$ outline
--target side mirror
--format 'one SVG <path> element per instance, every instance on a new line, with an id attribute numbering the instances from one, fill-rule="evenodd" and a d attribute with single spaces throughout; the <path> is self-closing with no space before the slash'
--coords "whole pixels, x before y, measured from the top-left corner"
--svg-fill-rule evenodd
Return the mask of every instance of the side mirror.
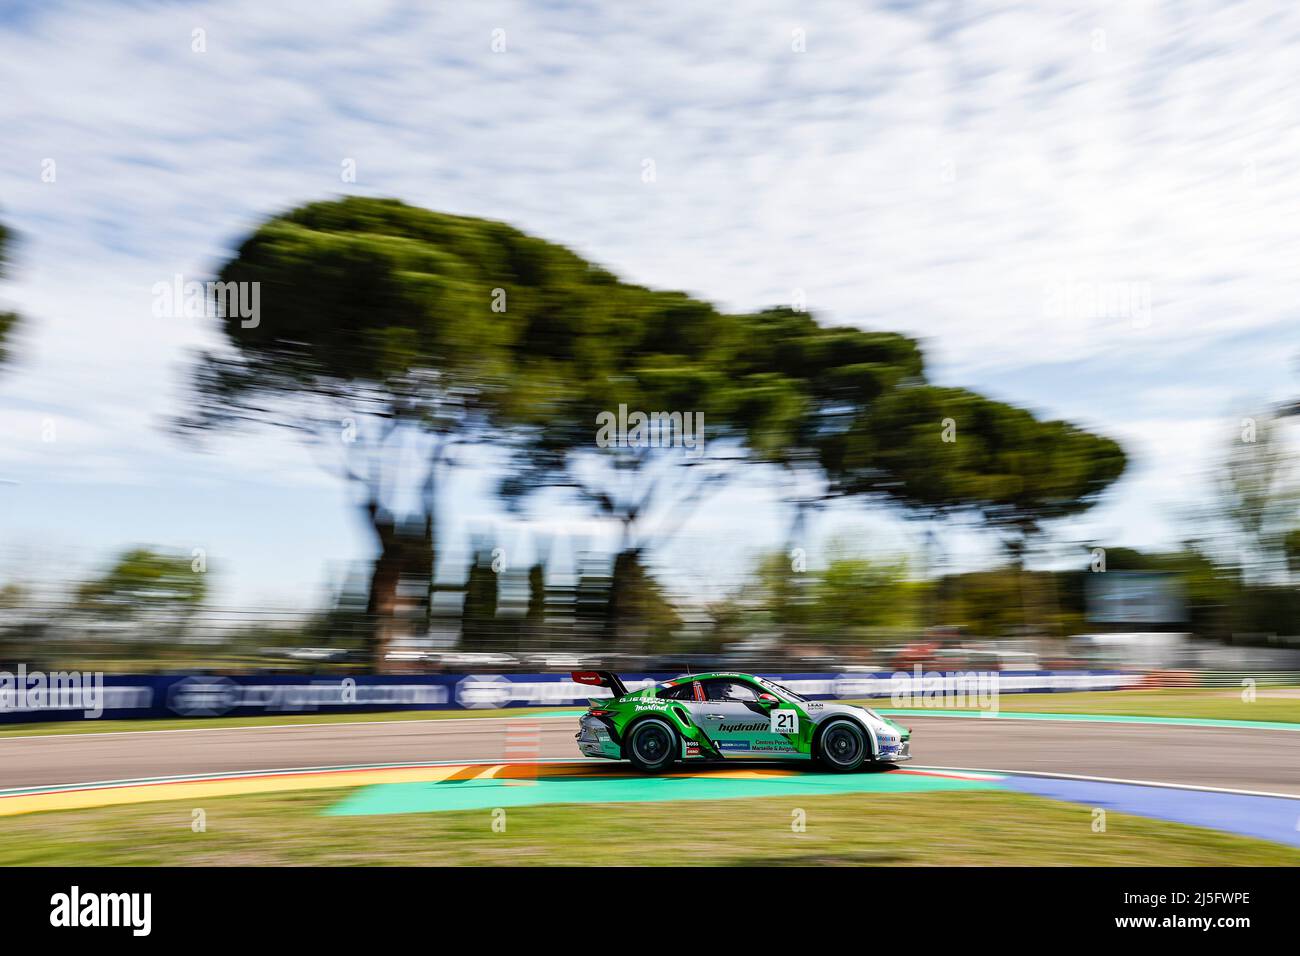
<path id="1" fill-rule="evenodd" d="M 768 706 L 773 706 L 780 703 L 779 699 L 774 695 L 767 693 L 759 693 L 758 698 L 759 702 Z"/>

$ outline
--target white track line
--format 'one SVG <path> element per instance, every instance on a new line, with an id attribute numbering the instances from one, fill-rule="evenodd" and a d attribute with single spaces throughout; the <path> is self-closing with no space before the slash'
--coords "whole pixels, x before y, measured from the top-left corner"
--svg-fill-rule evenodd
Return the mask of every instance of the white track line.
<path id="1" fill-rule="evenodd" d="M 1124 726 L 1161 727 L 1242 732 L 1300 732 L 1300 723 L 1284 726 L 1257 726 L 1261 723 L 1289 724 L 1283 721 L 1272 722 L 1242 720 L 1239 727 L 1229 724 L 1208 722 L 1197 718 L 1175 718 L 1173 723 L 1161 718 L 1151 718 L 1135 715 L 1038 714 L 1033 716 L 1015 712 L 946 713 L 938 710 L 929 712 L 913 711 L 901 712 L 882 708 L 881 713 L 898 720 L 940 718 L 955 720 L 986 720 L 1019 721 L 1025 723 L 1080 723 Z M 1106 718 L 1095 721 L 1094 717 Z"/>
<path id="2" fill-rule="evenodd" d="M 284 729 L 312 729 L 374 725 L 407 724 L 444 724 L 465 722 L 480 723 L 517 720 L 523 717 L 535 720 L 555 720 L 576 718 L 582 713 L 576 709 L 573 714 L 556 714 L 548 716 L 521 714 L 517 717 L 465 717 L 443 718 L 418 718 L 402 720 L 338 721 L 307 722 L 291 724 L 272 724 L 231 727 L 207 727 L 156 729 L 150 730 L 54 733 L 0 736 L 0 744 L 7 740 L 53 739 L 135 735 L 205 733 Z"/>
<path id="3" fill-rule="evenodd" d="M 940 771 L 965 772 L 1038 777 L 1131 785 L 1159 788 L 1221 793 L 1239 795 L 1273 797 L 1295 800 L 1300 800 L 1300 794 L 1249 790 L 1167 782 L 1138 780 L 1035 770 L 1014 770 L 979 768 L 937 767 L 923 767 L 917 766 L 908 769 Z"/>

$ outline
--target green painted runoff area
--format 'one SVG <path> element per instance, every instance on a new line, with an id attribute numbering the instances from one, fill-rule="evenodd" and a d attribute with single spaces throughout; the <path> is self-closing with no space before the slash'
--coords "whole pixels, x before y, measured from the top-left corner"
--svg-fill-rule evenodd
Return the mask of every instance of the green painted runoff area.
<path id="1" fill-rule="evenodd" d="M 543 778 L 524 782 L 493 779 L 457 782 L 378 784 L 361 788 L 325 811 L 329 815 L 370 815 L 439 812 L 555 804 L 659 802 L 777 796 L 822 796 L 852 793 L 897 793 L 997 789 L 998 782 L 903 773 L 830 774 L 803 773 L 765 777 L 688 776 Z"/>

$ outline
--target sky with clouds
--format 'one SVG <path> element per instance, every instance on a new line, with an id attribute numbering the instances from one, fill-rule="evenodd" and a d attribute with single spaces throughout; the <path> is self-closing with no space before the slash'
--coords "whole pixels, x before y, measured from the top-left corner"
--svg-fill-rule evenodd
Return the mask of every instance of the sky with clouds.
<path id="1" fill-rule="evenodd" d="M 168 434 L 194 350 L 217 341 L 211 321 L 154 316 L 151 288 L 175 275 L 204 278 L 261 219 L 303 202 L 350 193 L 397 197 L 435 210 L 497 218 L 576 250 L 636 283 L 687 290 L 727 308 L 749 310 L 802 298 L 823 321 L 907 332 L 923 341 L 933 380 L 970 387 L 1121 439 L 1133 464 L 1108 499 L 1061 537 L 1151 547 L 1175 544 L 1210 495 L 1209 466 L 1244 414 L 1300 393 L 1297 238 L 1300 215 L 1300 8 L 1274 3 L 749 3 L 742 8 L 686 3 L 50 2 L 0 7 L 0 217 L 20 235 L 15 265 L 0 300 L 26 317 L 14 364 L 0 376 L 0 578 L 78 575 L 135 541 L 210 553 L 221 601 L 291 607 L 317 601 L 332 574 L 372 552 L 347 490 L 286 435 L 239 434 L 193 450 Z M 664 562 L 684 585 L 736 575 L 754 549 L 781 542 L 787 520 L 760 481 L 739 486 L 693 521 Z M 890 550 L 913 542 L 912 531 L 886 516 L 843 509 L 822 516 L 814 533 Z M 463 470 L 447 498 L 449 535 L 491 526 L 490 475 Z M 952 531 L 951 552 L 971 564 L 993 555 L 983 535 Z M 562 526 L 580 516 L 554 511 L 546 519 Z"/>

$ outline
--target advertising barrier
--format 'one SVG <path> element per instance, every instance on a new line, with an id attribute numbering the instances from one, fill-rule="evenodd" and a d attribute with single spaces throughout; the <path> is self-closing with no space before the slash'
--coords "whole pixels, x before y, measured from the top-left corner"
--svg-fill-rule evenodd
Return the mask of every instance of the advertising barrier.
<path id="1" fill-rule="evenodd" d="M 567 674 L 483 674 L 331 677 L 303 675 L 92 675 L 44 674 L 0 671 L 0 723 L 58 720 L 158 718 L 496 708 L 582 705 L 590 698 L 609 697 L 609 690 L 575 683 Z M 797 673 L 763 675 L 810 699 L 889 698 L 902 694 L 916 700 L 987 691 L 991 685 L 994 694 L 1083 690 L 1112 690 L 1133 685 L 1140 675 L 1097 671 L 922 672 L 919 668 L 913 672 L 845 674 Z M 628 690 L 636 690 L 677 674 L 623 674 Z"/>

